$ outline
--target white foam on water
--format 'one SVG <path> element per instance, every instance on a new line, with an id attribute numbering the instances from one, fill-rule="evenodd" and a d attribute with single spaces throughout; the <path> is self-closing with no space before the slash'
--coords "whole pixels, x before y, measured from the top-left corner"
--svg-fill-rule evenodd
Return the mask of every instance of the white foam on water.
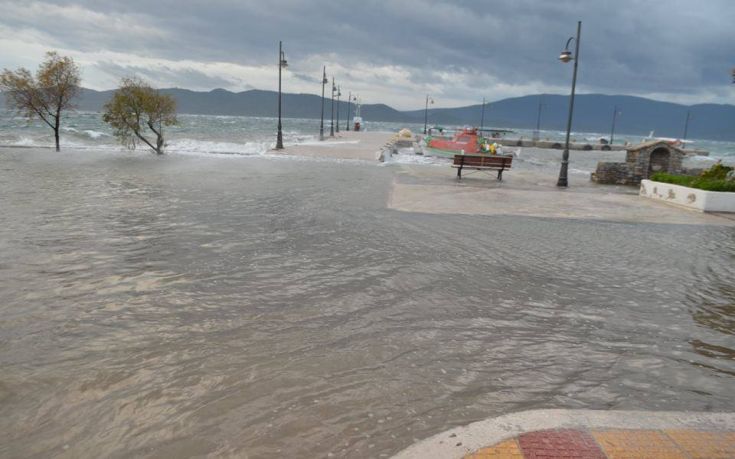
<path id="1" fill-rule="evenodd" d="M 191 139 L 176 139 L 169 142 L 166 147 L 166 152 L 185 154 L 223 154 L 248 156 L 259 155 L 263 155 L 274 145 L 269 142 L 247 142 L 243 143 L 210 141 Z"/>
<path id="2" fill-rule="evenodd" d="M 412 153 L 413 149 L 401 149 L 398 154 L 385 155 L 384 165 L 395 164 L 408 164 L 431 165 L 445 166 L 449 163 L 448 159 L 430 156 L 418 155 Z M 405 150 L 409 150 L 412 152 L 405 152 Z"/>
<path id="3" fill-rule="evenodd" d="M 83 133 L 87 135 L 89 137 L 93 139 L 97 139 L 104 136 L 109 137 L 110 135 L 106 133 L 98 131 L 92 130 L 84 130 Z"/>

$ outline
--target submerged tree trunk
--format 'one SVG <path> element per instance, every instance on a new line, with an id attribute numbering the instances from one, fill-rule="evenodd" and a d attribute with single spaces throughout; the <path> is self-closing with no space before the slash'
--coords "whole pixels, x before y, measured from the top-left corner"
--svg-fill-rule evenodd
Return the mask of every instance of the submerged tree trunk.
<path id="1" fill-rule="evenodd" d="M 156 150 L 157 154 L 163 154 L 164 152 L 163 148 L 164 146 L 164 140 L 162 135 L 158 134 L 157 137 L 157 146 Z"/>
<path id="2" fill-rule="evenodd" d="M 60 150 L 60 141 L 59 128 L 58 126 L 54 128 L 55 142 L 55 149 L 58 153 Z"/>

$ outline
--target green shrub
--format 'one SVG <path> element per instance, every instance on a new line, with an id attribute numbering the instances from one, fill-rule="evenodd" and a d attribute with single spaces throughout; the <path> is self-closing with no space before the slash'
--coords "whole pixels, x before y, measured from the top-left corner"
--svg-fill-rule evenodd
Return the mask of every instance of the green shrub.
<path id="1" fill-rule="evenodd" d="M 716 179 L 705 177 L 705 174 L 718 165 L 714 165 L 710 170 L 706 171 L 700 176 L 691 176 L 675 175 L 662 172 L 654 173 L 649 179 L 660 182 L 673 184 L 710 191 L 735 192 L 735 182 L 724 180 L 724 174 L 722 179 Z M 725 169 L 732 169 L 725 166 L 721 167 Z"/>
<path id="2" fill-rule="evenodd" d="M 733 167 L 725 166 L 718 162 L 710 168 L 702 172 L 700 176 L 701 178 L 717 180 L 724 180 L 729 172 L 733 170 Z"/>

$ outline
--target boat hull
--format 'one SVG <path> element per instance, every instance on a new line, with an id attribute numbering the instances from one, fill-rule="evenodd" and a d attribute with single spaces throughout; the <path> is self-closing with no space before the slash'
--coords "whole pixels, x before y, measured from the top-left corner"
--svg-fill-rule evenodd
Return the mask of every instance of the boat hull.
<path id="1" fill-rule="evenodd" d="M 422 144 L 421 149 L 424 156 L 431 156 L 438 157 L 453 158 L 455 154 L 460 154 L 462 151 L 450 150 L 446 150 L 430 147 Z"/>

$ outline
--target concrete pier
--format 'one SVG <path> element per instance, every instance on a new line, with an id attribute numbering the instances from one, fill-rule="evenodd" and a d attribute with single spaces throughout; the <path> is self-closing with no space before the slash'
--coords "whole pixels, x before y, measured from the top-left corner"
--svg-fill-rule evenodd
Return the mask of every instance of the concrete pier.
<path id="1" fill-rule="evenodd" d="M 394 134 L 385 132 L 343 131 L 338 133 L 333 137 L 328 137 L 323 141 L 318 141 L 313 143 L 288 146 L 283 150 L 273 150 L 274 153 L 315 158 L 326 158 L 352 160 L 379 161 L 383 151 L 390 148 Z"/>

